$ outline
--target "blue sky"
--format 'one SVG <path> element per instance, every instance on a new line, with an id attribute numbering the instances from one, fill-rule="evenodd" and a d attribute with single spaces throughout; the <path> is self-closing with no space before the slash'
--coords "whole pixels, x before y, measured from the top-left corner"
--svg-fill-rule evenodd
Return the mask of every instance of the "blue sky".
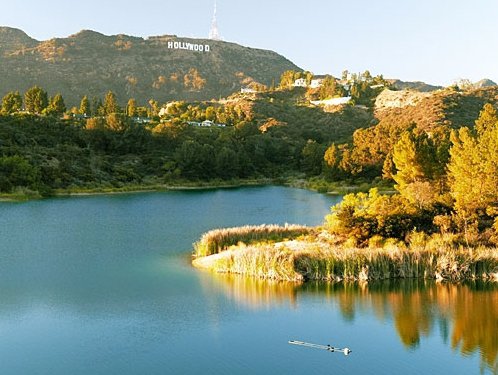
<path id="1" fill-rule="evenodd" d="M 337 76 L 345 69 L 355 72 L 370 70 L 372 74 L 382 74 L 386 77 L 407 80 L 421 80 L 429 83 L 447 85 L 462 77 L 475 81 L 486 77 L 498 82 L 498 0 L 309 0 L 305 1 L 283 0 L 218 0 L 218 23 L 223 39 L 248 46 L 273 50 L 285 56 L 302 68 L 318 74 L 329 73 Z M 173 34 L 191 37 L 207 37 L 211 22 L 214 0 L 147 0 L 135 1 L 91 0 L 79 1 L 57 0 L 6 0 L 0 7 L 0 25 L 20 28 L 36 39 L 41 40 L 67 36 L 83 29 L 91 29 L 108 35 L 121 33 L 138 36 Z"/>

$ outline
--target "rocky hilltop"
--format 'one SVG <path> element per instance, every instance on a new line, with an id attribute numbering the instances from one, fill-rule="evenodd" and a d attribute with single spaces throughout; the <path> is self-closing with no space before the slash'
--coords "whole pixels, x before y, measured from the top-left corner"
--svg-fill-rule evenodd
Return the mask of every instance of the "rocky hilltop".
<path id="1" fill-rule="evenodd" d="M 437 86 L 429 84 L 419 81 L 412 82 L 402 81 L 398 79 L 391 79 L 387 81 L 389 81 L 394 89 L 399 90 L 410 90 L 422 92 L 430 92 L 444 88 L 441 86 Z"/>
<path id="2" fill-rule="evenodd" d="M 282 56 L 272 51 L 246 47 L 233 43 L 202 39 L 183 38 L 172 35 L 157 36 L 145 38 L 122 35 L 107 36 L 94 31 L 85 30 L 65 38 L 56 38 L 46 41 L 37 41 L 18 29 L 0 27 L 0 96 L 12 90 L 23 91 L 36 84 L 41 86 L 51 94 L 61 92 L 69 105 L 76 105 L 83 95 L 102 97 L 108 90 L 114 91 L 119 101 L 124 104 L 131 96 L 144 103 L 153 98 L 161 102 L 173 99 L 204 100 L 225 96 L 251 83 L 270 85 L 278 80 L 285 70 L 300 70 L 297 66 Z"/>

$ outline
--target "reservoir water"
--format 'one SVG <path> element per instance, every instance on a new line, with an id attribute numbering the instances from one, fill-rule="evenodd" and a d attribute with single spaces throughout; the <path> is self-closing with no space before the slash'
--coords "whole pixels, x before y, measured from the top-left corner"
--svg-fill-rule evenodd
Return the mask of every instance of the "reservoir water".
<path id="1" fill-rule="evenodd" d="M 498 346 L 498 289 L 495 285 L 473 283 L 454 285 L 412 281 L 372 284 L 297 284 L 273 283 L 194 270 L 190 265 L 191 245 L 208 229 L 248 224 L 291 223 L 318 225 L 339 198 L 285 187 L 254 187 L 248 188 L 198 191 L 182 191 L 50 199 L 30 202 L 0 204 L 0 374 L 436 374 L 496 374 Z M 353 349 L 350 355 L 288 345 L 290 339 Z"/>

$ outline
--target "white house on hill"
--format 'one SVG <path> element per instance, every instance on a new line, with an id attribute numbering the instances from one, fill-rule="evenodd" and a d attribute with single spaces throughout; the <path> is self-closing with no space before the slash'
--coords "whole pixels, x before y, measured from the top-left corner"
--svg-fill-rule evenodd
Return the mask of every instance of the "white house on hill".
<path id="1" fill-rule="evenodd" d="M 293 85 L 295 87 L 307 87 L 306 79 L 302 78 L 298 78 L 300 79 L 296 79 Z"/>
<path id="2" fill-rule="evenodd" d="M 256 93 L 256 90 L 253 89 L 249 87 L 244 87 L 242 88 L 241 89 L 241 93 Z"/>
<path id="3" fill-rule="evenodd" d="M 318 78 L 312 79 L 310 84 L 307 84 L 306 79 L 304 78 L 298 78 L 300 79 L 296 79 L 293 85 L 295 87 L 303 87 L 318 88 L 322 86 L 323 78 Z"/>
<path id="4" fill-rule="evenodd" d="M 323 79 L 321 78 L 317 78 L 319 79 L 312 79 L 310 86 L 310 88 L 318 88 L 322 86 Z"/>

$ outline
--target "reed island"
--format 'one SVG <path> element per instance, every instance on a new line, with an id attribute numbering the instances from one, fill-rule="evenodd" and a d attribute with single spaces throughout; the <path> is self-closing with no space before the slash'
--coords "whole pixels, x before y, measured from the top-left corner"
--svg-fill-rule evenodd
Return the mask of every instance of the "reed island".
<path id="1" fill-rule="evenodd" d="M 415 229 L 415 218 L 398 213 L 383 216 L 372 213 L 398 205 L 404 200 L 401 195 L 381 195 L 373 188 L 368 194 L 364 193 L 346 195 L 343 201 L 332 208 L 332 213 L 326 217 L 324 225 L 317 227 L 294 225 L 273 225 L 250 226 L 212 230 L 204 234 L 194 246 L 193 265 L 198 268 L 207 269 L 217 272 L 237 274 L 266 279 L 301 282 L 311 280 L 334 282 L 349 281 L 367 281 L 403 278 L 420 278 L 454 282 L 469 280 L 478 280 L 498 282 L 498 248 L 492 244 L 495 239 L 489 230 L 486 235 L 475 232 L 453 232 L 446 228 L 431 232 L 427 224 L 424 229 L 423 221 L 418 222 L 420 230 Z M 440 216 L 435 222 L 444 221 Z"/>
<path id="2" fill-rule="evenodd" d="M 450 245 L 443 236 L 435 236 L 427 240 L 423 234 L 413 233 L 408 244 L 392 239 L 373 238 L 366 247 L 358 247 L 349 242 L 341 242 L 338 237 L 319 227 L 263 225 L 213 230 L 204 234 L 196 244 L 193 262 L 194 267 L 212 270 L 216 272 L 238 274 L 267 279 L 298 282 L 312 280 L 336 282 L 345 281 L 367 281 L 400 278 L 423 278 L 441 281 L 484 280 L 498 283 L 498 248 L 485 247 L 467 248 L 463 245 Z"/>

